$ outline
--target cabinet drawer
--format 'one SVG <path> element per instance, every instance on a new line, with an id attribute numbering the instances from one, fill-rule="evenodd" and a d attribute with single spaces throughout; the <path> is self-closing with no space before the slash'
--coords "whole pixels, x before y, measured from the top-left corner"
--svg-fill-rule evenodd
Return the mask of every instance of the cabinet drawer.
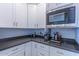
<path id="1" fill-rule="evenodd" d="M 32 42 L 32 56 L 37 56 L 37 49 L 38 43 L 34 42 Z"/>
<path id="2" fill-rule="evenodd" d="M 40 56 L 49 56 L 49 52 L 41 50 L 38 50 L 37 55 Z"/>
<path id="3" fill-rule="evenodd" d="M 10 52 L 14 52 L 22 50 L 24 50 L 24 48 L 25 44 L 24 44 L 17 46 L 13 47 L 8 50 Z"/>
<path id="4" fill-rule="evenodd" d="M 61 56 L 65 55 L 64 51 L 58 48 L 52 47 L 50 47 L 50 55 L 53 56 Z"/>
<path id="5" fill-rule="evenodd" d="M 41 44 L 38 44 L 38 49 L 42 50 L 49 51 L 49 46 Z"/>
<path id="6" fill-rule="evenodd" d="M 32 41 L 32 46 L 33 48 L 37 48 L 38 44 L 39 43 L 33 42 Z"/>
<path id="7" fill-rule="evenodd" d="M 29 42 L 25 44 L 25 56 L 31 56 L 31 48 L 32 50 L 31 44 L 33 43 Z"/>
<path id="8" fill-rule="evenodd" d="M 24 51 L 19 51 L 18 52 L 8 55 L 10 56 L 24 56 Z"/>
<path id="9" fill-rule="evenodd" d="M 53 53 L 57 56 L 64 56 L 65 55 L 63 51 L 58 50 Z"/>
<path id="10" fill-rule="evenodd" d="M 38 56 L 49 56 L 49 55 L 41 53 L 39 53 Z"/>
<path id="11" fill-rule="evenodd" d="M 64 55 L 67 56 L 79 56 L 79 53 L 71 52 L 72 51 L 62 50 L 64 51 Z"/>

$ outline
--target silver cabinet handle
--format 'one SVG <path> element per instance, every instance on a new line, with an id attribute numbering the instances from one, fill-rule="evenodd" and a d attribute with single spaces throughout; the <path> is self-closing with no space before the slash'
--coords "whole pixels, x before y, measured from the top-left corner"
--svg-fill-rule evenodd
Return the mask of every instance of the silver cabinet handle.
<path id="1" fill-rule="evenodd" d="M 36 23 L 34 26 L 36 27 Z"/>
<path id="2" fill-rule="evenodd" d="M 18 26 L 18 24 L 19 23 L 15 22 L 15 26 Z"/>
<path id="3" fill-rule="evenodd" d="M 17 22 L 13 22 L 13 26 L 18 26 L 18 23 Z"/>
<path id="4" fill-rule="evenodd" d="M 37 45 L 35 43 L 35 48 L 37 48 Z"/>
<path id="5" fill-rule="evenodd" d="M 37 23 L 37 27 L 38 29 L 38 25 Z"/>
<path id="6" fill-rule="evenodd" d="M 15 22 L 13 22 L 13 26 L 15 26 Z"/>

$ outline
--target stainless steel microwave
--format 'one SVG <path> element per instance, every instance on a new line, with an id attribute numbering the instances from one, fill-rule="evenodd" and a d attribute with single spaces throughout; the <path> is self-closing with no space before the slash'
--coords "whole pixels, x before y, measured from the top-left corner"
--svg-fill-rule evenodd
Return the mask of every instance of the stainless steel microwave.
<path id="1" fill-rule="evenodd" d="M 70 7 L 58 10 L 48 13 L 47 14 L 47 19 L 46 17 L 47 21 L 47 25 L 54 24 L 66 24 L 75 23 L 75 6 L 71 6 L 73 7 Z"/>

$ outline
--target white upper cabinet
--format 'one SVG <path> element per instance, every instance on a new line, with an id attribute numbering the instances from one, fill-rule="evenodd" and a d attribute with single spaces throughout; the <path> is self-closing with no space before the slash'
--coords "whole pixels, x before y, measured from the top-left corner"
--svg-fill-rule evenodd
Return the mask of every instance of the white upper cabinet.
<path id="1" fill-rule="evenodd" d="M 4 27 L 7 28 L 5 27 L 10 28 L 27 28 L 27 4 L 23 3 L 0 3 L 0 27 Z"/>
<path id="2" fill-rule="evenodd" d="M 28 28 L 36 28 L 36 22 L 37 18 L 36 11 L 37 8 L 35 4 L 28 4 L 28 9 L 27 7 L 28 11 L 28 14 L 27 12 L 28 18 Z"/>
<path id="3" fill-rule="evenodd" d="M 28 14 L 27 12 L 28 16 L 28 28 L 45 28 L 46 22 L 46 4 L 42 3 L 44 4 L 28 4 Z"/>
<path id="4" fill-rule="evenodd" d="M 42 4 L 38 4 L 37 7 L 37 20 L 38 28 L 45 28 L 46 24 L 46 4 L 44 3 L 40 3 Z"/>
<path id="5" fill-rule="evenodd" d="M 17 22 L 16 26 L 19 28 L 27 28 L 27 4 L 22 3 L 20 4 L 16 4 L 16 9 L 15 7 L 16 11 L 16 24 Z"/>
<path id="6" fill-rule="evenodd" d="M 23 3 L 17 3 L 13 4 L 13 14 L 14 26 L 16 28 L 27 28 L 27 4 Z"/>
<path id="7" fill-rule="evenodd" d="M 41 4 L 43 3 L 39 4 L 33 4 L 19 3 L 0 3 L 0 27 L 14 28 L 45 28 L 46 22 L 46 4 Z"/>
<path id="8" fill-rule="evenodd" d="M 27 4 L 23 4 L 25 3 L 21 4 L 16 4 L 16 17 L 17 27 L 22 28 L 27 28 Z"/>
<path id="9" fill-rule="evenodd" d="M 8 3 L 0 3 L 0 27 L 12 27 L 13 26 L 12 21 L 12 4 Z"/>

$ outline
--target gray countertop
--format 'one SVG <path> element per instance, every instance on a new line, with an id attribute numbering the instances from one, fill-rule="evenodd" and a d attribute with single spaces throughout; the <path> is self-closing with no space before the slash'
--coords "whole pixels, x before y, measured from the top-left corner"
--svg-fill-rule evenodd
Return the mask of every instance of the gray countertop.
<path id="1" fill-rule="evenodd" d="M 48 42 L 43 40 L 45 39 L 41 38 L 26 38 L 28 37 L 24 38 L 26 37 L 23 38 L 15 39 L 3 41 L 4 42 L 0 42 L 0 51 L 13 47 L 18 45 L 32 41 L 40 43 L 51 46 L 51 47 L 55 47 L 66 50 L 74 52 L 79 53 L 79 50 L 76 50 L 74 45 L 69 44 L 65 43 L 61 43 L 63 44 L 59 47 L 58 45 L 57 47 L 57 44 L 53 42 Z"/>
<path id="2" fill-rule="evenodd" d="M 23 38 L 19 39 L 13 39 L 15 40 L 11 39 L 13 40 L 9 40 L 2 42 L 0 42 L 0 51 L 3 50 L 7 49 L 8 48 L 16 46 L 27 42 L 31 41 L 31 38 Z"/>

